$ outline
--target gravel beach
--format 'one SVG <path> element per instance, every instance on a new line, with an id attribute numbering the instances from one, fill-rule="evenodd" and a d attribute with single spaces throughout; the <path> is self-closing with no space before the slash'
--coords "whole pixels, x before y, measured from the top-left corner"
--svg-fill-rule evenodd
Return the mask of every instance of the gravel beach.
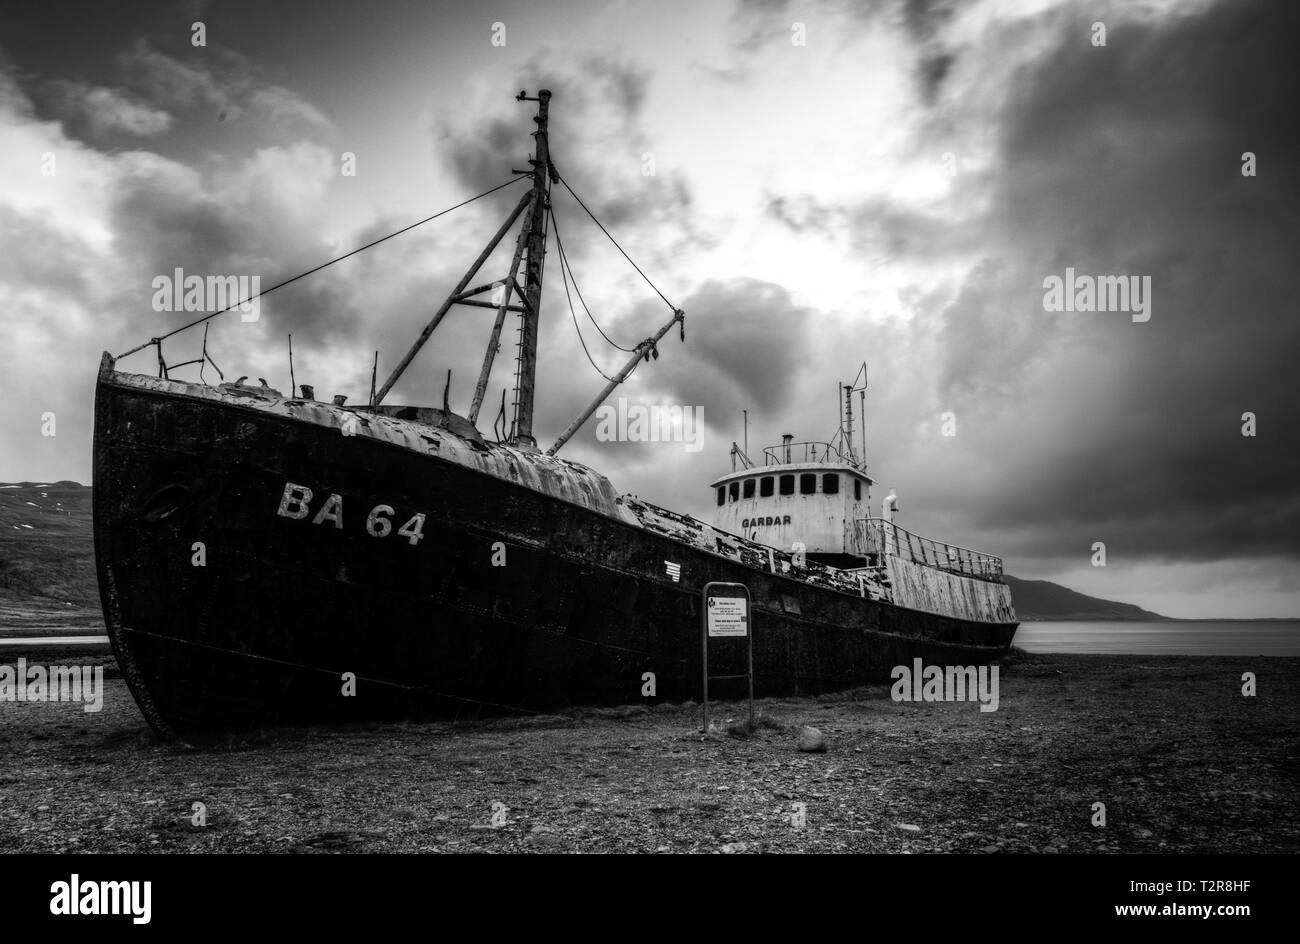
<path id="1" fill-rule="evenodd" d="M 80 704 L 0 702 L 0 849 L 7 852 L 122 851 L 265 852 L 1060 852 L 1300 852 L 1300 659 L 1015 655 L 1001 666 L 999 710 L 982 713 L 976 703 L 895 703 L 884 685 L 819 698 L 759 700 L 757 730 L 701 734 L 698 705 L 589 709 L 539 717 L 274 730 L 207 745 L 167 744 L 153 738 L 120 678 L 107 678 L 104 710 L 87 714 Z M 795 744 L 805 724 L 825 734 L 826 753 L 801 753 Z M 744 705 L 715 705 L 714 718 L 742 720 Z M 1256 673 L 1257 696 L 1242 696 L 1244 672 Z M 1105 826 L 1094 825 L 1096 802 L 1105 804 Z M 206 825 L 194 825 L 196 803 L 203 803 Z"/>

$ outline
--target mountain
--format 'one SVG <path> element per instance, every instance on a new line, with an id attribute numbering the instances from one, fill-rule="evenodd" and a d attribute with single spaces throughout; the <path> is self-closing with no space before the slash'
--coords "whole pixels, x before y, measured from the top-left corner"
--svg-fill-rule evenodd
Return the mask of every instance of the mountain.
<path id="1" fill-rule="evenodd" d="M 1075 621 L 1098 620 L 1165 620 L 1170 618 L 1142 609 L 1136 605 L 1105 600 L 1088 596 L 1051 582 L 1042 580 L 1024 580 L 1005 574 L 1005 582 L 1010 587 L 1014 609 L 1021 620 L 1070 620 Z"/>
<path id="2" fill-rule="evenodd" d="M 42 600 L 98 607 L 99 599 L 94 561 L 90 487 L 66 480 L 52 483 L 34 483 L 0 484 L 0 600 Z"/>
<path id="3" fill-rule="evenodd" d="M 99 599 L 94 563 L 90 487 L 67 481 L 47 483 L 0 484 L 0 600 L 39 600 L 98 607 Z M 1093 598 L 1045 580 L 1023 580 L 1007 575 L 1014 606 L 1022 620 L 1160 620 L 1165 618 L 1132 605 Z"/>

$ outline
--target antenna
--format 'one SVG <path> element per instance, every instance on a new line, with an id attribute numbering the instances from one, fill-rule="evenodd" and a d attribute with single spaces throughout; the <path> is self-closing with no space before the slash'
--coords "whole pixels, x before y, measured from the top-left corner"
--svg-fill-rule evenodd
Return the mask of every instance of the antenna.
<path id="1" fill-rule="evenodd" d="M 854 455 L 853 440 L 853 420 L 852 387 L 846 383 L 841 386 L 844 397 L 843 418 L 843 433 L 844 441 L 849 453 L 850 463 L 856 466 L 858 458 Z"/>
<path id="2" fill-rule="evenodd" d="M 860 405 L 862 417 L 862 429 L 861 433 L 862 451 L 862 460 L 864 469 L 867 461 L 866 440 L 866 413 L 865 408 L 866 388 L 865 383 L 863 388 L 860 392 Z"/>
<path id="3" fill-rule="evenodd" d="M 744 452 L 747 457 L 748 454 L 748 440 L 747 436 L 748 432 L 748 422 L 747 409 L 742 411 L 744 419 L 743 422 L 743 432 Z"/>
<path id="4" fill-rule="evenodd" d="M 867 373 L 867 363 L 863 361 L 851 384 L 843 384 L 845 425 L 842 430 L 853 464 L 866 468 L 866 427 L 865 397 L 868 384 Z M 853 431 L 853 409 L 852 396 L 855 392 L 859 394 L 861 417 L 861 456 L 860 460 L 854 454 L 852 435 Z"/>

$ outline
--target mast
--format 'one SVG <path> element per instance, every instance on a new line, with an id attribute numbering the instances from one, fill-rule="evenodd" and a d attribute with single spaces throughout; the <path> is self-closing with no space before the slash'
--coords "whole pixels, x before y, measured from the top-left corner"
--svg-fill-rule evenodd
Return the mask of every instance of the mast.
<path id="1" fill-rule="evenodd" d="M 534 157 L 529 160 L 531 171 L 514 170 L 517 175 L 531 177 L 532 185 L 426 326 L 385 383 L 377 391 L 372 388 L 371 409 L 377 408 L 453 305 L 495 309 L 496 317 L 470 407 L 469 422 L 475 424 L 486 392 L 502 326 L 507 311 L 517 312 L 521 318 L 516 374 L 514 415 L 508 443 L 519 450 L 539 452 L 533 430 L 538 333 L 551 183 L 561 181 L 549 157 L 548 118 L 550 91 L 542 88 L 534 98 L 521 91 L 515 100 L 537 102 Z M 640 343 L 621 372 L 615 376 L 588 409 L 566 430 L 546 454 L 553 456 L 593 413 L 616 386 L 626 379 L 641 359 L 658 358 L 657 342 L 676 324 L 680 325 L 681 339 L 685 340 L 684 311 L 674 308 L 672 319 L 653 336 Z M 504 279 L 466 289 L 470 282 L 520 216 L 525 216 L 509 271 Z M 524 286 L 516 280 L 521 256 L 525 262 Z M 500 292 L 489 302 L 475 297 L 493 290 Z M 449 414 L 448 392 L 444 390 L 443 413 Z M 523 304 L 510 304 L 512 290 Z"/>
<path id="2" fill-rule="evenodd" d="M 517 447 L 537 448 L 532 428 L 534 405 L 537 343 L 545 249 L 545 214 L 549 208 L 548 179 L 554 172 L 550 165 L 548 139 L 548 111 L 551 92 L 541 88 L 535 99 L 520 93 L 518 100 L 538 101 L 537 129 L 534 133 L 536 154 L 531 160 L 533 180 L 531 217 L 527 232 L 526 281 L 520 331 L 514 433 L 511 444 Z"/>
<path id="3" fill-rule="evenodd" d="M 522 227 L 519 234 L 515 251 L 508 274 L 499 287 L 500 297 L 497 314 L 490 336 L 481 371 L 474 393 L 468 418 L 472 425 L 476 425 L 478 416 L 490 377 L 491 371 L 495 356 L 499 349 L 499 341 L 507 311 L 513 308 L 510 304 L 511 293 L 517 284 L 517 274 L 527 241 L 528 228 Z M 528 198 L 532 200 L 532 190 Z"/>
<path id="4" fill-rule="evenodd" d="M 377 407 L 395 384 L 454 304 L 467 304 L 466 298 L 492 286 L 485 286 L 465 292 L 466 287 L 505 235 L 513 226 L 532 198 L 530 192 L 521 199 L 506 221 L 502 225 L 465 274 L 451 294 L 440 307 L 372 400 L 372 408 Z"/>
<path id="5" fill-rule="evenodd" d="M 521 92 L 516 99 L 538 101 L 536 156 L 531 160 L 533 184 L 420 334 L 389 377 L 372 398 L 371 409 L 377 408 L 452 307 L 456 304 L 497 309 L 498 318 L 492 341 L 499 337 L 499 326 L 506 310 L 519 311 L 522 318 L 516 398 L 517 433 L 512 443 L 536 448 L 532 435 L 533 393 L 536 364 L 537 328 L 545 247 L 545 214 L 549 207 L 547 179 L 555 173 L 550 164 L 547 133 L 549 90 L 540 90 L 535 99 Z M 522 309 L 509 303 L 509 290 L 504 293 L 500 302 L 491 303 L 477 300 L 475 296 L 498 287 L 502 283 L 491 283 L 466 290 L 469 283 L 526 209 L 530 211 L 521 234 L 521 245 L 527 243 L 526 290 L 520 291 L 524 304 Z M 492 343 L 476 388 L 472 414 L 474 420 L 483 396 L 495 349 Z M 514 281 L 519 257 L 517 251 L 507 284 L 517 288 Z"/>

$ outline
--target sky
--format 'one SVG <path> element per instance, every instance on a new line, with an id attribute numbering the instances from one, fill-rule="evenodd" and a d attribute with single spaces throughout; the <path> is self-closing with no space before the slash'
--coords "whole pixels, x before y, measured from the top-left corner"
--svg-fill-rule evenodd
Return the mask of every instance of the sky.
<path id="1" fill-rule="evenodd" d="M 941 0 L 606 3 L 218 2 L 47 3 L 0 10 L 0 481 L 90 480 L 93 384 L 101 352 L 121 353 L 196 316 L 155 309 L 153 279 L 174 273 L 259 275 L 264 288 L 506 181 L 529 158 L 535 106 L 514 94 L 551 89 L 551 154 L 560 173 L 673 305 L 686 311 L 686 343 L 673 332 L 615 395 L 635 405 L 683 405 L 703 411 L 703 444 L 598 442 L 590 422 L 562 452 L 607 474 L 619 490 L 705 518 L 748 409 L 750 454 L 781 439 L 827 440 L 837 428 L 837 386 L 868 364 L 867 458 L 877 501 L 895 487 L 904 528 L 1004 557 L 1008 571 L 1179 617 L 1300 617 L 1300 411 L 1296 377 L 1300 197 L 1293 37 L 1300 32 L 1300 7 L 1288 2 L 945 2 Z M 288 391 L 287 334 L 292 334 L 297 382 L 364 401 L 376 350 L 381 382 L 509 211 L 524 185 L 515 185 L 265 297 L 255 323 L 227 314 L 211 322 L 207 348 L 228 378 L 247 374 Z M 552 241 L 542 304 L 535 431 L 546 447 L 603 387 L 576 335 L 607 374 L 628 357 L 603 341 L 582 309 L 571 318 Z M 575 276 L 593 316 L 612 341 L 629 348 L 664 324 L 672 312 L 558 186 L 552 204 Z M 449 369 L 453 409 L 466 413 L 493 316 L 485 309 L 455 308 L 386 400 L 439 406 Z M 1044 285 L 1070 270 L 1085 277 L 1131 276 L 1150 286 L 1147 310 L 1053 310 Z M 486 429 L 514 375 L 515 318 L 508 319 L 480 425 Z M 172 363 L 199 355 L 201 328 L 165 343 Z M 156 372 L 150 349 L 119 362 L 119 370 Z M 486 282 L 508 269 L 509 238 L 483 271 Z"/>

